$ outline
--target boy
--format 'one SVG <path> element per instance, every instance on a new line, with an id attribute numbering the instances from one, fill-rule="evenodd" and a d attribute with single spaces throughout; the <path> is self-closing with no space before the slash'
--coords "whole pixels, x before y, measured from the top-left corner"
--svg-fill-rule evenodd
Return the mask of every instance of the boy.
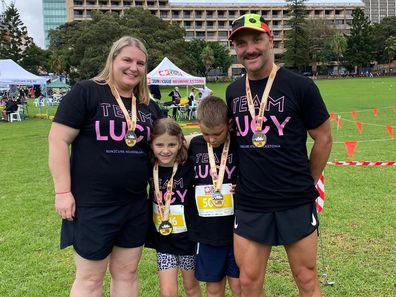
<path id="1" fill-rule="evenodd" d="M 193 162 L 195 171 L 195 202 L 192 206 L 189 234 L 191 240 L 197 242 L 195 275 L 198 280 L 206 282 L 207 296 L 225 296 L 226 275 L 234 297 L 240 296 L 239 279 L 239 270 L 236 264 L 233 251 L 233 236 L 234 206 L 232 188 L 236 181 L 237 173 L 237 157 L 235 153 L 236 149 L 234 143 L 230 141 L 229 130 L 232 122 L 228 119 L 227 106 L 223 100 L 214 96 L 209 96 L 198 105 L 197 118 L 202 134 L 191 139 L 189 147 L 189 158 Z"/>

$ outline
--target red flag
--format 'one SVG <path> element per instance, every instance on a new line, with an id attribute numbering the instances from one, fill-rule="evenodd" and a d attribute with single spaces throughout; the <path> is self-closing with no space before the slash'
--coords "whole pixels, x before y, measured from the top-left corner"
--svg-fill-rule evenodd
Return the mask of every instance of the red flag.
<path id="1" fill-rule="evenodd" d="M 373 108 L 373 110 L 374 116 L 378 116 L 378 108 Z"/>
<path id="2" fill-rule="evenodd" d="M 342 128 L 341 116 L 339 115 L 338 114 L 336 121 L 337 125 L 337 129 L 338 129 Z"/>
<path id="3" fill-rule="evenodd" d="M 318 213 L 322 212 L 324 207 L 325 194 L 324 179 L 324 174 L 323 172 L 319 179 L 317 185 L 316 183 L 316 188 L 319 193 L 319 196 L 317 197 L 315 205 L 316 205 L 316 209 Z"/>
<path id="4" fill-rule="evenodd" d="M 357 114 L 357 112 L 356 111 L 352 111 L 351 114 L 353 119 L 355 119 Z"/>
<path id="5" fill-rule="evenodd" d="M 330 119 L 331 121 L 334 120 L 335 116 L 335 114 L 336 113 L 332 112 L 330 114 Z M 395 107 L 396 109 L 396 106 Z M 396 113 L 396 110 L 395 111 Z"/>
<path id="6" fill-rule="evenodd" d="M 345 141 L 344 144 L 345 146 L 350 160 L 352 160 L 352 159 L 354 152 L 355 149 L 357 144 L 357 141 Z"/>
<path id="7" fill-rule="evenodd" d="M 362 123 L 359 121 L 356 122 L 357 129 L 358 129 L 360 134 L 362 134 L 363 129 L 362 128 Z"/>
<path id="8" fill-rule="evenodd" d="M 393 110 L 396 114 L 396 105 L 393 106 Z"/>
<path id="9" fill-rule="evenodd" d="M 388 133 L 393 140 L 394 138 L 393 131 L 393 127 L 390 125 L 388 125 L 386 126 Z"/>

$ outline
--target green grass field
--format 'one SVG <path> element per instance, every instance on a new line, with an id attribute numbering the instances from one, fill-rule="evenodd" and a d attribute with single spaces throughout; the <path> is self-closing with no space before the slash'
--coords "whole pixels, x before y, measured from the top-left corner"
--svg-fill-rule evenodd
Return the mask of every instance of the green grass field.
<path id="1" fill-rule="evenodd" d="M 59 239 L 60 219 L 54 211 L 53 200 L 53 187 L 47 164 L 47 136 L 51 122 L 46 119 L 30 118 L 22 122 L 0 123 L 0 153 L 2 157 L 0 179 L 0 296 L 40 297 L 67 296 L 74 276 L 74 267 L 71 249 L 59 250 Z M 396 297 L 396 166 L 381 167 L 339 166 L 327 165 L 325 172 L 325 189 L 326 199 L 324 211 L 321 215 L 321 235 L 318 261 L 320 277 L 324 280 L 323 274 L 327 273 L 329 281 L 336 282 L 331 286 L 322 285 L 323 294 L 327 297 Z M 341 116 L 342 128 L 337 130 L 336 123 L 332 122 L 334 144 L 330 160 L 349 160 L 343 142 L 353 140 L 358 142 L 353 159 L 369 161 L 396 161 L 396 142 L 390 138 L 385 126 L 392 125 L 396 132 L 396 113 L 392 110 L 396 103 L 396 77 L 388 78 L 354 79 L 316 81 L 330 111 Z M 265 288 L 268 296 L 297 296 L 297 290 L 293 282 L 283 248 L 274 248 L 270 259 Z M 159 296 L 159 291 L 154 252 L 146 250 L 139 268 L 140 286 L 140 297 Z M 217 96 L 224 97 L 226 84 L 214 84 L 209 86 Z M 356 120 L 362 122 L 363 134 L 359 133 L 351 114 L 352 110 L 357 112 Z M 29 106 L 30 115 L 38 113 L 33 107 Z M 373 114 L 373 107 L 378 108 L 378 117 Z M 167 98 L 167 89 L 163 89 L 163 98 Z M 54 108 L 48 113 L 53 114 Z"/>

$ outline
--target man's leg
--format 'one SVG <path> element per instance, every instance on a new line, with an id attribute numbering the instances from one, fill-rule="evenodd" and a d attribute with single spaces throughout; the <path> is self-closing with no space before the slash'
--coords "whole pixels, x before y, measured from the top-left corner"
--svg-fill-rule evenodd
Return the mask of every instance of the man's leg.
<path id="1" fill-rule="evenodd" d="M 95 260 L 88 260 L 82 257 L 76 253 L 74 254 L 76 269 L 76 276 L 73 284 L 70 295 L 72 297 L 98 297 L 102 296 L 103 286 L 103 281 L 105 273 L 107 269 L 109 258 L 109 256 L 103 260 L 93 261 Z"/>
<path id="2" fill-rule="evenodd" d="M 321 297 L 320 287 L 316 269 L 317 255 L 317 232 L 315 231 L 303 239 L 302 239 L 292 244 L 285 246 L 293 276 L 299 289 L 299 296 L 304 297 Z"/>
<path id="3" fill-rule="evenodd" d="M 267 263 L 271 250 L 271 246 L 262 244 L 249 240 L 234 233 L 234 252 L 236 261 L 240 271 L 240 276 L 239 278 L 241 287 L 242 297 L 260 297 L 264 296 L 263 287 L 264 280 Z"/>
<path id="4" fill-rule="evenodd" d="M 114 246 L 110 258 L 111 287 L 110 291 L 112 297 L 138 297 L 138 292 L 137 268 L 141 256 L 143 247 L 131 248 L 123 248 Z"/>

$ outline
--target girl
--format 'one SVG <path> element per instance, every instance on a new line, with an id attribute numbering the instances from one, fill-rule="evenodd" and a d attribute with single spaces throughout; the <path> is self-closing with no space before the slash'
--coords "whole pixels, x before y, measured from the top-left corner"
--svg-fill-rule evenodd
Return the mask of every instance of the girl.
<path id="1" fill-rule="evenodd" d="M 188 223 L 187 208 L 192 198 L 193 192 L 192 188 L 193 174 L 193 167 L 187 162 L 187 150 L 184 137 L 181 129 L 177 122 L 171 118 L 159 119 L 154 125 L 152 137 L 153 167 L 153 175 L 150 181 L 150 197 L 152 201 L 152 221 L 149 238 L 146 246 L 156 249 L 157 253 L 157 265 L 160 283 L 161 296 L 178 296 L 178 269 L 182 270 L 183 284 L 186 295 L 192 297 L 201 296 L 200 286 L 194 275 L 195 264 L 194 257 L 194 243 L 187 239 Z"/>

